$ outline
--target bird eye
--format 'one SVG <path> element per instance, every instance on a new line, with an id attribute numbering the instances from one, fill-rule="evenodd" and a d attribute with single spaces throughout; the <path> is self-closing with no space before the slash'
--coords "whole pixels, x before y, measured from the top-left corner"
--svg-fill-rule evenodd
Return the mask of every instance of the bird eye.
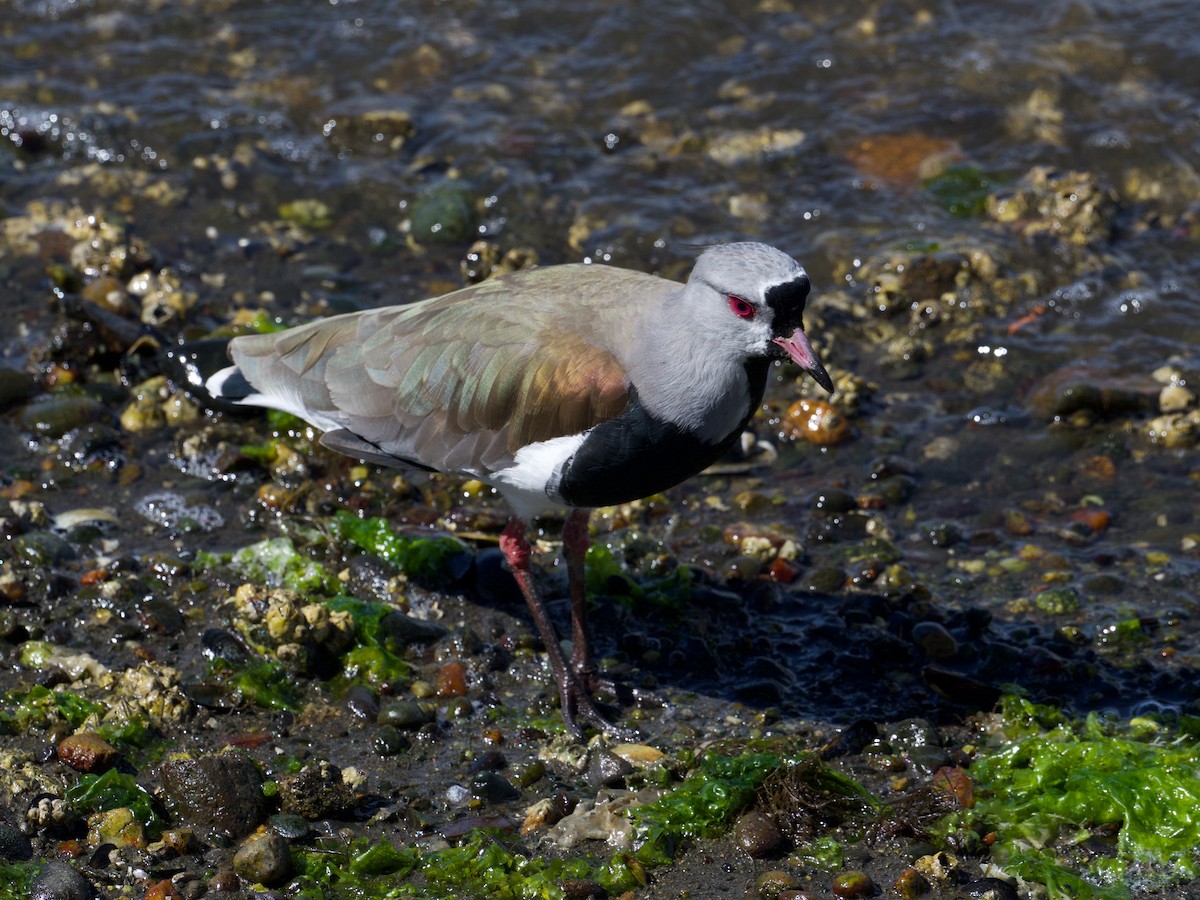
<path id="1" fill-rule="evenodd" d="M 743 298 L 729 293 L 727 297 L 730 309 L 734 314 L 740 318 L 748 320 L 754 318 L 756 314 L 756 309 L 750 302 Z"/>

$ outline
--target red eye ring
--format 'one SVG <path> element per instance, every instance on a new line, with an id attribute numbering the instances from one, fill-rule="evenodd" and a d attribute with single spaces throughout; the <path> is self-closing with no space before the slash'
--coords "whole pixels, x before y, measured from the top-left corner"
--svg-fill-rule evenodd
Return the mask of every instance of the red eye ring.
<path id="1" fill-rule="evenodd" d="M 744 298 L 733 294 L 727 294 L 727 298 L 730 310 L 737 316 L 742 319 L 747 320 L 753 319 L 757 312 L 756 308 L 748 301 Z"/>

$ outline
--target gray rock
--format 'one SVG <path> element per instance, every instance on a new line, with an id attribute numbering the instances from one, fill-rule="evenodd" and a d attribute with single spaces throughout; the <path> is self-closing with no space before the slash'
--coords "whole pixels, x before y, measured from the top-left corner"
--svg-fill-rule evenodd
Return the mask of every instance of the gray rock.
<path id="1" fill-rule="evenodd" d="M 59 861 L 48 862 L 31 885 L 29 900 L 89 900 L 95 896 L 91 882 L 67 863 Z"/>
<path id="2" fill-rule="evenodd" d="M 281 884 L 292 875 L 292 864 L 289 845 L 286 839 L 274 831 L 268 830 L 251 835 L 235 853 L 233 862 L 235 872 L 243 879 L 252 884 L 261 884 L 269 887 Z"/>

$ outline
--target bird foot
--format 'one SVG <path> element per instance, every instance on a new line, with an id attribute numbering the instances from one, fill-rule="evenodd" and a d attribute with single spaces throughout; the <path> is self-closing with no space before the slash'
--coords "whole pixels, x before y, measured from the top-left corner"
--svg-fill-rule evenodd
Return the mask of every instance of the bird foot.
<path id="1" fill-rule="evenodd" d="M 626 742 L 633 742 L 639 740 L 640 736 L 636 729 L 620 726 L 611 721 L 592 696 L 589 686 L 572 673 L 568 678 L 558 684 L 562 707 L 562 716 L 567 730 L 578 740 L 584 740 L 584 733 L 579 721 L 589 723 L 611 738 Z"/>

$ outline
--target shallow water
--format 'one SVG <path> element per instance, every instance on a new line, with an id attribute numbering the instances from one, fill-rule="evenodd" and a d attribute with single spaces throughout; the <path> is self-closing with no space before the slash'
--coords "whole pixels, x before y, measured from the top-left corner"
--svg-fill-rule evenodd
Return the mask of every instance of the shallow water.
<path id="1" fill-rule="evenodd" d="M 169 333 L 209 331 L 239 307 L 261 307 L 283 321 L 420 297 L 460 285 L 459 263 L 472 236 L 534 249 L 543 263 L 589 259 L 683 276 L 698 244 L 735 239 L 763 240 L 791 251 L 814 275 L 813 333 L 831 367 L 871 382 L 851 443 L 825 450 L 785 445 L 780 464 L 752 473 L 787 502 L 769 516 L 802 537 L 810 527 L 808 497 L 831 484 L 855 493 L 871 488 L 873 462 L 890 453 L 908 460 L 917 490 L 879 515 L 912 576 L 949 603 L 981 602 L 1008 616 L 1046 585 L 1116 570 L 1122 587 L 1071 620 L 1086 628 L 1167 608 L 1182 616 L 1178 663 L 1193 664 L 1199 459 L 1194 442 L 1168 450 L 1145 435 L 1160 386 L 1149 375 L 1169 363 L 1193 393 L 1200 375 L 1200 173 L 1200 6 L 1190 2 L 804 3 L 437 3 L 14 2 L 0 11 L 0 194 L 9 217 L 49 203 L 53 222 L 92 214 L 121 223 L 199 297 L 192 309 L 163 323 Z M 927 183 L 946 158 L 996 190 L 1015 187 L 1035 165 L 1082 172 L 1112 195 L 1111 226 L 1099 238 L 1033 237 L 979 212 L 957 216 Z M 894 261 L 943 250 L 989 254 L 1000 274 L 1025 286 L 1003 294 L 990 274 L 975 278 L 977 307 L 952 323 L 898 327 L 908 308 L 873 314 L 876 277 Z M 58 321 L 46 269 L 57 253 L 42 242 L 39 251 L 0 250 L 9 327 L 0 345 L 9 366 L 45 365 L 42 348 Z M 218 507 L 231 524 L 244 497 L 180 473 L 165 436 L 125 449 L 149 474 L 131 487 L 86 471 L 46 496 L 54 512 L 88 500 L 129 510 L 166 480 Z M 1030 399 L 1047 379 L 1077 366 L 1079 382 L 1110 385 L 1146 399 L 1146 407 L 1048 423 Z M 403 235 L 418 206 L 449 187 L 472 209 L 460 238 L 410 246 Z M 732 517 L 700 512 L 682 518 L 674 550 L 721 570 L 727 561 L 695 535 Z M 45 446 L 26 442 L 11 415 L 0 426 L 11 478 L 33 474 Z M 328 225 L 297 236 L 279 218 L 280 205 L 310 198 L 328 205 Z M 1110 512 L 1113 525 L 1074 543 L 1061 536 L 1076 511 L 1091 504 Z M 923 529 L 949 519 L 978 539 L 951 549 L 928 546 Z M 908 360 L 888 349 L 904 334 L 929 344 Z M 228 549 L 245 541 L 232 527 L 199 539 Z M 1055 563 L 1022 567 L 1013 562 L 1032 544 Z M 738 480 L 691 485 L 678 496 L 747 486 Z M 776 385 L 774 413 L 796 393 L 790 377 Z M 117 531 L 126 550 L 164 538 Z M 1033 520 L 1029 533 L 1004 523 L 1014 508 Z M 1089 461 L 1107 453 L 1114 471 L 1097 479 Z M 808 563 L 829 562 L 822 540 L 812 541 Z M 756 429 L 774 441 L 770 415 Z M 959 559 L 982 561 L 965 575 Z"/>

